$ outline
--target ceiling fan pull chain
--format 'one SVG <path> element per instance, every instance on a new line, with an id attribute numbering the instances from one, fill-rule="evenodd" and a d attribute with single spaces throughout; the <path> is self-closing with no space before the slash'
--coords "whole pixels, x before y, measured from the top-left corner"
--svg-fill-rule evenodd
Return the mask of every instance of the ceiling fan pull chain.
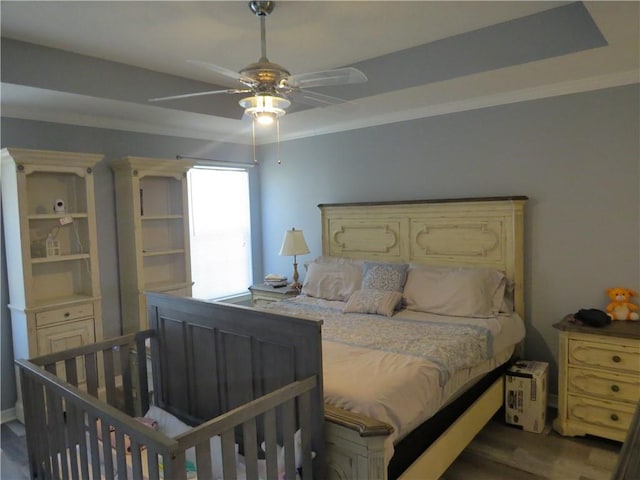
<path id="1" fill-rule="evenodd" d="M 277 144 L 277 164 L 281 164 L 280 149 L 280 134 L 279 121 L 280 120 L 276 119 L 276 124 Z"/>
<path id="2" fill-rule="evenodd" d="M 256 146 L 255 127 L 255 119 L 252 119 L 252 142 L 253 154 L 253 158 L 254 164 L 257 164 L 256 151 Z"/>

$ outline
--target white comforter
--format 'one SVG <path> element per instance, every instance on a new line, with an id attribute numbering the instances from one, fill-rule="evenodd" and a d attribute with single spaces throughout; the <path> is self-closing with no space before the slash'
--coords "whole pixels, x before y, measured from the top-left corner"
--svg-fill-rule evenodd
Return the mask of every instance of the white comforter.
<path id="1" fill-rule="evenodd" d="M 525 331 L 522 320 L 515 314 L 486 319 L 453 317 L 403 310 L 390 318 L 420 322 L 455 325 L 466 328 L 471 325 L 487 333 L 490 345 L 488 358 L 476 358 L 470 363 L 468 358 L 456 358 L 461 367 L 447 373 L 443 383 L 443 365 L 425 356 L 399 353 L 397 349 L 382 348 L 376 349 L 375 342 L 364 347 L 361 342 L 326 340 L 323 325 L 323 358 L 324 396 L 327 403 L 377 419 L 393 426 L 394 430 L 388 442 L 396 442 L 435 413 L 475 379 L 508 360 L 515 345 L 523 339 Z M 270 311 L 290 315 L 296 310 L 296 316 L 318 319 L 333 317 L 345 306 L 343 302 L 328 301 L 309 297 L 297 297 L 289 301 L 273 303 L 264 307 Z M 455 352 L 454 357 L 464 357 L 464 349 Z M 422 340 L 430 341 L 427 327 Z M 301 304 L 309 305 L 301 315 Z M 386 318 L 370 314 L 371 319 Z M 299 305 L 286 307 L 293 302 Z M 369 330 L 372 337 L 376 336 Z"/>

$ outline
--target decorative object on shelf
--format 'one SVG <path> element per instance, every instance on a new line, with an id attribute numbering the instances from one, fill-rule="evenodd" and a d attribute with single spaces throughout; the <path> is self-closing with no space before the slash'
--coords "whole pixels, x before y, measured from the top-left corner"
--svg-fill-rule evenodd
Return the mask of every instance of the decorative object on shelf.
<path id="1" fill-rule="evenodd" d="M 632 296 L 637 296 L 637 293 L 633 290 L 621 287 L 607 289 L 606 293 L 612 301 L 607 305 L 606 310 L 612 320 L 637 320 L 640 318 L 637 312 L 638 306 L 630 301 Z"/>
<path id="2" fill-rule="evenodd" d="M 65 205 L 64 200 L 63 200 L 59 198 L 54 201 L 54 212 L 59 213 L 65 213 Z"/>
<path id="3" fill-rule="evenodd" d="M 279 253 L 280 256 L 293 256 L 294 258 L 293 266 L 294 268 L 292 288 L 301 289 L 302 285 L 298 282 L 299 276 L 297 269 L 297 255 L 306 254 L 310 252 L 303 235 L 303 231 L 293 228 L 290 230 L 286 231 L 284 237 L 280 252 Z"/>
<path id="4" fill-rule="evenodd" d="M 56 239 L 54 237 L 50 232 L 47 237 L 45 242 L 46 246 L 46 257 L 60 256 L 61 252 L 60 251 L 60 242 Z"/>

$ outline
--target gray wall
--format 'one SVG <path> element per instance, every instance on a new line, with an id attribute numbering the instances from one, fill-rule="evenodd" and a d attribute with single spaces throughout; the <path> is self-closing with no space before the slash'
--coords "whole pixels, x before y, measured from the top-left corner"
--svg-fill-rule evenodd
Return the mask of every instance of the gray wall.
<path id="1" fill-rule="evenodd" d="M 51 123 L 2 118 L 1 131 L 2 148 L 13 147 L 82 152 L 105 154 L 105 159 L 94 168 L 96 197 L 99 263 L 103 311 L 104 334 L 106 338 L 120 335 L 120 317 L 115 202 L 113 183 L 113 175 L 108 163 L 109 159 L 130 155 L 172 159 L 177 155 L 202 157 L 214 159 L 241 162 L 251 162 L 253 157 L 251 146 L 222 143 L 155 135 L 132 133 L 122 131 L 73 126 Z M 6 278 L 2 277 L 2 328 L 0 338 L 2 347 L 1 384 L 1 410 L 13 408 L 16 399 L 15 384 L 13 373 L 10 322 L 7 306 Z M 253 269 L 258 278 L 262 276 L 260 211 L 259 199 L 260 191 L 258 167 L 250 170 L 252 196 L 252 243 L 257 246 Z M 2 270 L 5 275 L 5 253 L 2 247 Z"/>
<path id="2" fill-rule="evenodd" d="M 582 307 L 604 308 L 608 302 L 604 289 L 619 285 L 636 289 L 640 286 L 639 123 L 640 87 L 636 85 L 526 102 L 287 142 L 281 146 L 281 166 L 272 160 L 262 162 L 262 205 L 265 271 L 291 273 L 291 258 L 277 256 L 284 231 L 292 226 L 303 230 L 312 253 L 298 258 L 300 264 L 321 253 L 319 203 L 510 195 L 526 195 L 530 199 L 526 207 L 526 278 L 527 328 L 526 349 L 528 358 L 551 362 L 551 391 L 556 392 L 557 335 L 551 324 Z M 272 157 L 273 146 L 262 147 L 261 154 Z"/>

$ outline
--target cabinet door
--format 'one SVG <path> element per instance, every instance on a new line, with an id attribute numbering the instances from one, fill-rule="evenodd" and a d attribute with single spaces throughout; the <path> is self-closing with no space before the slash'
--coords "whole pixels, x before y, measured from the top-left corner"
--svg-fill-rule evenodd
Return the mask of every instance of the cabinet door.
<path id="1" fill-rule="evenodd" d="M 50 327 L 38 329 L 37 334 L 38 354 L 41 355 L 61 351 L 95 342 L 94 321 L 93 317 L 79 321 L 61 324 Z M 78 370 L 78 383 L 85 383 L 84 367 L 84 363 L 77 366 Z M 64 364 L 59 364 L 57 374 L 62 378 L 66 378 L 66 373 L 64 368 Z"/>

